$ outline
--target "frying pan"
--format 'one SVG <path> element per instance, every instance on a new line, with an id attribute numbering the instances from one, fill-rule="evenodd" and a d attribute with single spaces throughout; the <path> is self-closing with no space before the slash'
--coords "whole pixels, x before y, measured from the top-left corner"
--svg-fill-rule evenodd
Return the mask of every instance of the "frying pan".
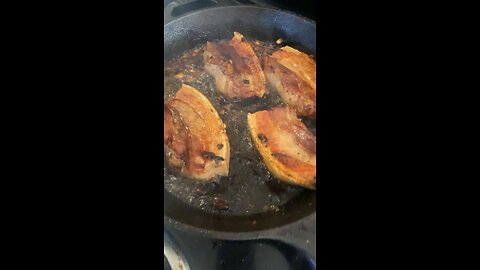
<path id="1" fill-rule="evenodd" d="M 175 9 L 190 4 L 195 1 L 188 1 L 175 1 L 165 7 L 164 36 L 164 64 L 188 50 L 212 40 L 230 39 L 234 31 L 241 32 L 245 37 L 273 43 L 280 37 L 289 45 L 316 56 L 316 23 L 289 12 L 260 6 L 226 5 L 224 1 L 206 9 L 197 11 L 175 18 Z M 227 240 L 243 240 L 266 239 L 282 241 L 306 252 L 315 259 L 316 191 L 304 190 L 297 196 L 280 206 L 279 211 L 269 211 L 247 215 L 227 215 L 223 213 L 210 213 L 194 207 L 182 201 L 175 195 L 164 189 L 164 222 L 167 230 L 171 228 L 201 234 L 211 238 Z"/>

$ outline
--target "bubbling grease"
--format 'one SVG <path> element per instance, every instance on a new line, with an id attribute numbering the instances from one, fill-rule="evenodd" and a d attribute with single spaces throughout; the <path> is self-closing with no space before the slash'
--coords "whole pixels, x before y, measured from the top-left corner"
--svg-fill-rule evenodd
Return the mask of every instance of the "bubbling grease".
<path id="1" fill-rule="evenodd" d="M 230 215 L 248 215 L 270 211 L 280 211 L 280 207 L 303 192 L 302 188 L 285 184 L 273 178 L 265 166 L 250 136 L 247 123 L 247 114 L 269 109 L 283 104 L 279 96 L 272 90 L 268 89 L 270 94 L 263 98 L 256 97 L 246 100 L 229 100 L 223 97 L 216 89 L 213 77 L 204 70 L 203 55 L 205 44 L 187 51 L 180 56 L 169 61 L 164 67 L 164 99 L 174 96 L 180 88 L 182 83 L 189 85 L 197 89 L 207 97 L 219 114 L 225 125 L 231 148 L 230 172 L 228 177 L 220 177 L 209 183 L 189 179 L 171 174 L 164 163 L 164 186 L 167 191 L 186 203 L 196 208 L 212 213 Z M 254 41 L 250 43 L 263 65 L 263 58 L 278 48 L 272 43 L 267 43 L 260 41 Z M 306 124 L 312 132 L 316 134 L 315 122 L 304 120 Z"/>

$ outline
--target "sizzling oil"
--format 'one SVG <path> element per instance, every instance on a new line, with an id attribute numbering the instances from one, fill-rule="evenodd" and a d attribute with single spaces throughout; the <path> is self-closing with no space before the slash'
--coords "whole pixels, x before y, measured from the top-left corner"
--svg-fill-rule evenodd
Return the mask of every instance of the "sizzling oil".
<path id="1" fill-rule="evenodd" d="M 216 89 L 214 79 L 204 69 L 203 54 L 205 45 L 201 45 L 168 62 L 164 67 L 164 99 L 174 96 L 180 88 L 182 83 L 196 88 L 208 98 L 219 114 L 225 125 L 231 148 L 230 172 L 228 177 L 221 177 L 210 183 L 206 183 L 172 175 L 164 163 L 164 185 L 166 190 L 181 200 L 204 211 L 229 215 L 248 215 L 270 211 L 279 211 L 280 206 L 302 193 L 303 189 L 299 187 L 287 185 L 273 178 L 265 166 L 250 136 L 247 124 L 247 114 L 275 107 L 283 104 L 279 96 L 269 88 L 270 94 L 263 98 L 254 98 L 242 101 L 231 101 L 223 97 Z M 272 44 L 256 41 L 250 43 L 260 59 L 278 49 Z M 304 121 L 315 135 L 316 131 L 314 121 Z"/>

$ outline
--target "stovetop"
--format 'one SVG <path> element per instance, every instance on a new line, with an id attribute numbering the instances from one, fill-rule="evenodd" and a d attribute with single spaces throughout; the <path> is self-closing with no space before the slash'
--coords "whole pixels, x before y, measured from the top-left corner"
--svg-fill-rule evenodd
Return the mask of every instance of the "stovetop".
<path id="1" fill-rule="evenodd" d="M 235 241 L 226 241 L 209 238 L 176 229 L 166 224 L 165 231 L 165 237 L 170 250 L 174 245 L 174 250 L 164 251 L 169 254 L 170 263 L 164 255 L 164 269 L 201 270 L 205 269 L 212 270 L 253 270 L 260 269 L 289 270 L 300 269 L 305 270 L 316 269 L 316 262 L 305 253 L 279 241 L 269 240 Z M 243 5 L 257 5 L 288 10 L 315 21 L 316 1 L 262 0 L 203 0 L 194 2 L 176 9 L 165 9 L 172 0 L 164 0 L 164 13 L 169 12 L 171 17 L 180 17 L 194 10 L 216 6 L 220 4 L 231 3 Z M 166 245 L 164 242 L 164 250 Z"/>
<path id="2" fill-rule="evenodd" d="M 279 270 L 303 270 L 316 269 L 316 262 L 310 258 L 303 252 L 298 250 L 293 247 L 278 241 L 270 240 L 230 241 L 226 241 L 208 238 L 177 230 L 173 228 L 167 228 L 167 233 L 173 240 L 180 250 L 184 258 L 190 269 L 229 270 L 266 270 L 270 269 Z M 181 266 L 177 268 L 178 264 L 183 263 L 181 259 L 172 259 L 174 266 L 170 267 L 164 256 L 164 269 L 184 269 L 188 267 Z"/>

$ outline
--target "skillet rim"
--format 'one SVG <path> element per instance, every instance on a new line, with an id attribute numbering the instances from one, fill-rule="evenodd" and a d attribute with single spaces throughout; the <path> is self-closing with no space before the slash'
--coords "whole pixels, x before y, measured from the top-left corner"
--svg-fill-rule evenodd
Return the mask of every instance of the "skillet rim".
<path id="1" fill-rule="evenodd" d="M 198 10 L 188 14 L 175 19 L 171 21 L 166 24 L 164 24 L 164 28 L 179 20 L 181 20 L 191 16 L 196 15 L 199 13 L 213 11 L 211 10 L 226 9 L 244 9 L 242 8 L 251 9 L 260 9 L 273 11 L 286 13 L 286 14 L 294 16 L 303 20 L 315 26 L 316 28 L 316 22 L 310 19 L 300 15 L 287 10 L 274 8 L 266 7 L 255 6 L 245 5 L 240 5 L 236 6 L 227 6 L 215 7 L 204 9 Z"/>

